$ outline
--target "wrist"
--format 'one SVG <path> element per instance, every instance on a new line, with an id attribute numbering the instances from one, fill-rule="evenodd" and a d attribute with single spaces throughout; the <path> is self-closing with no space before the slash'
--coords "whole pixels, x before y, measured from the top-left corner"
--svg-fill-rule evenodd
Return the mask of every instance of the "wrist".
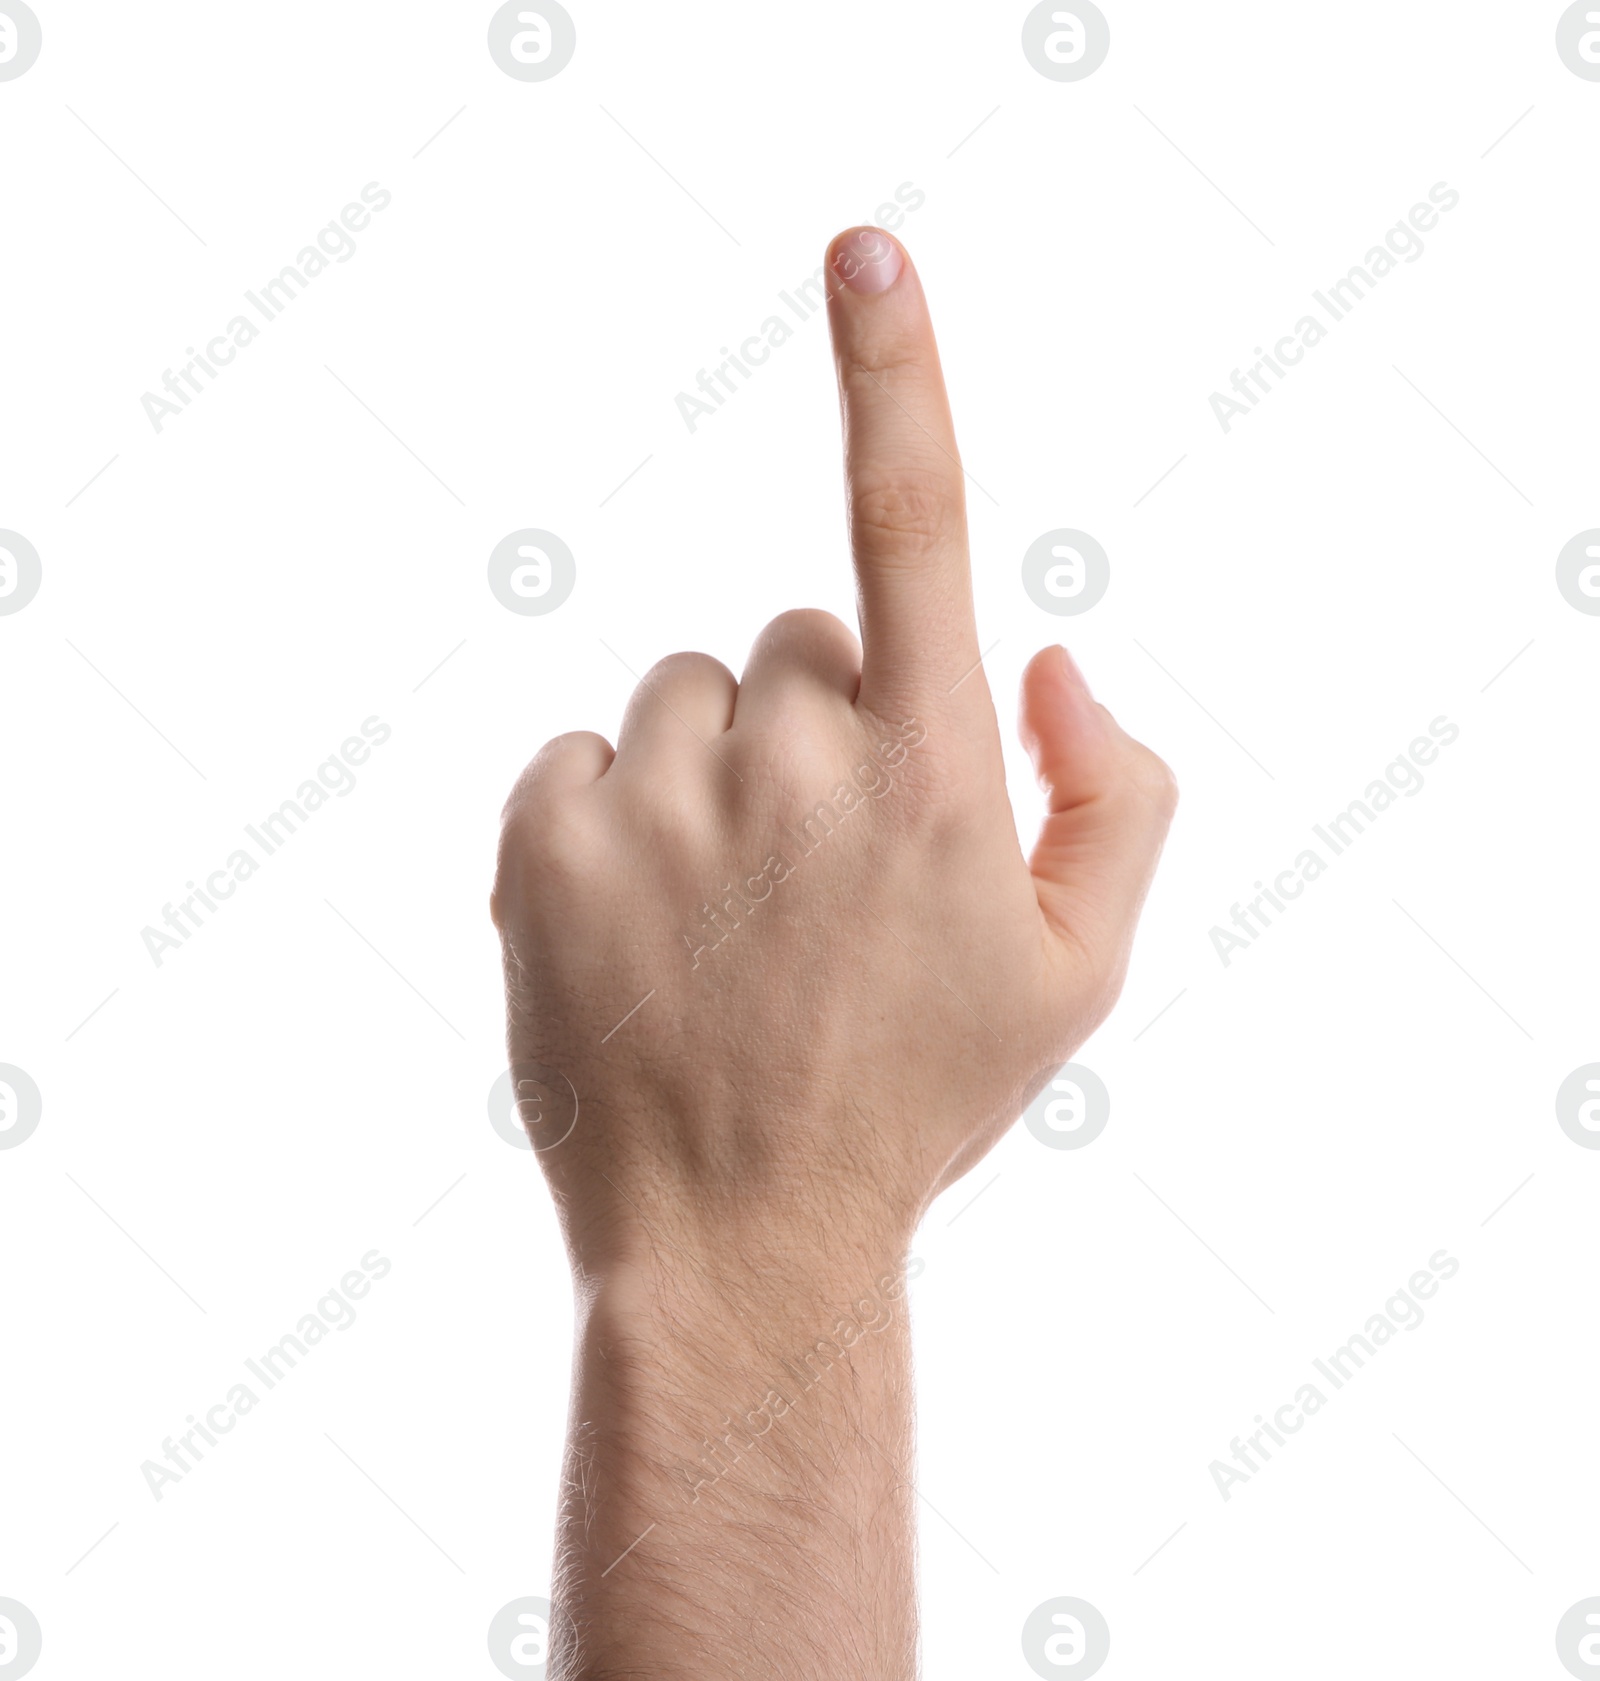
<path id="1" fill-rule="evenodd" d="M 902 1270 L 923 1210 L 891 1206 L 875 1187 L 852 1184 L 760 1186 L 696 1183 L 660 1165 L 644 1172 L 613 1161 L 596 1181 L 594 1168 L 583 1170 L 584 1196 L 562 1198 L 562 1223 L 581 1301 L 600 1293 L 623 1309 L 665 1290 L 691 1318 L 703 1312 L 717 1319 L 759 1298 L 772 1314 L 815 1309 L 884 1285 L 881 1281 Z"/>
<path id="2" fill-rule="evenodd" d="M 716 1254 L 657 1246 L 647 1256 L 611 1260 L 605 1267 L 578 1273 L 577 1330 L 580 1343 L 636 1366 L 679 1369 L 703 1363 L 720 1367 L 783 1357 L 830 1336 L 845 1350 L 897 1327 L 907 1328 L 907 1282 L 921 1273 L 923 1262 L 897 1242 L 849 1253 L 801 1256 L 790 1252 L 775 1262 L 724 1251 Z"/>
<path id="3" fill-rule="evenodd" d="M 908 1394 L 909 1342 L 908 1280 L 921 1271 L 921 1259 L 897 1253 L 869 1263 L 800 1267 L 758 1274 L 675 1264 L 614 1268 L 601 1278 L 586 1280 L 579 1297 L 577 1362 L 580 1377 L 609 1429 L 672 1487 L 672 1501 L 692 1503 L 736 1470 L 740 1483 L 774 1488 L 804 1471 L 803 1457 L 822 1431 L 899 1410 Z"/>

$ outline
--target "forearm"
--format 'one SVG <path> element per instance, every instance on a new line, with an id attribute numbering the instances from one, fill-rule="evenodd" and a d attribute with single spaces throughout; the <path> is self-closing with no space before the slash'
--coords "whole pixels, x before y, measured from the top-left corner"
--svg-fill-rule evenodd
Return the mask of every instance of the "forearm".
<path id="1" fill-rule="evenodd" d="M 553 1598 L 552 1681 L 607 1681 L 648 1675 L 654 1681 L 781 1681 L 825 1675 L 838 1681 L 909 1681 L 915 1672 L 911 1368 L 902 1258 L 894 1253 L 877 1260 L 731 1278 L 699 1267 L 631 1271 L 595 1287 L 581 1303 Z"/>

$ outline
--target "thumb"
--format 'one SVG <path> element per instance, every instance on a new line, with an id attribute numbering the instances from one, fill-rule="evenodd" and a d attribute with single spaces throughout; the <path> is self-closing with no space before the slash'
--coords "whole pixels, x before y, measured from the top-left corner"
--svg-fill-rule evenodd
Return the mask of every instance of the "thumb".
<path id="1" fill-rule="evenodd" d="M 1095 702 L 1081 673 L 1064 648 L 1051 646 L 1035 656 L 1023 673 L 1018 729 L 1048 800 L 1048 812 L 1029 862 L 1041 909 L 1052 930 L 1120 984 L 1135 926 L 1175 809 L 1178 791 L 1171 771 L 1156 754 L 1126 734 L 1104 707 Z"/>

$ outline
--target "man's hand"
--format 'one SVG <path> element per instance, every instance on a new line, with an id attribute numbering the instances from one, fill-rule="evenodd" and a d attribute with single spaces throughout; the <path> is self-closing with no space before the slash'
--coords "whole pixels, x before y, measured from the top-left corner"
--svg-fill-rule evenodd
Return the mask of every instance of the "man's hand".
<path id="1" fill-rule="evenodd" d="M 584 1313 L 561 1548 L 554 1675 L 909 1677 L 915 1667 L 908 1506 L 909 1364 L 902 1320 L 847 1342 L 839 1318 L 848 1303 L 893 1301 L 909 1239 L 932 1198 L 977 1163 L 1112 1007 L 1176 796 L 1171 772 L 1099 707 L 1064 649 L 1043 650 L 1023 675 L 1020 726 L 1049 805 L 1031 856 L 1018 846 L 972 609 L 962 474 L 925 299 L 909 259 L 880 229 L 856 229 L 833 242 L 827 265 L 862 640 L 820 611 L 787 612 L 758 636 L 741 679 L 706 654 L 676 654 L 652 668 L 630 700 L 617 745 L 583 732 L 546 743 L 507 801 L 492 910 L 504 944 L 512 1073 L 563 1223 Z"/>

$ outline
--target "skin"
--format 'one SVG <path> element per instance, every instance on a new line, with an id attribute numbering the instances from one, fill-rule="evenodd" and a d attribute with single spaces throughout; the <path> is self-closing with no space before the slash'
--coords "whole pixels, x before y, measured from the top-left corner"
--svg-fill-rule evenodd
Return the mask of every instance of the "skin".
<path id="1" fill-rule="evenodd" d="M 549 741 L 521 775 L 505 807 L 492 913 L 503 942 L 510 1056 L 526 1123 L 557 1203 L 575 1280 L 578 1326 L 553 1599 L 551 1681 L 833 1677 L 901 1681 L 916 1675 L 911 1363 L 903 1274 L 911 1237 L 932 1200 L 977 1163 L 1111 1009 L 1177 796 L 1171 771 L 1096 703 L 1065 649 L 1045 648 L 1023 674 L 1019 724 L 1047 805 L 1031 854 L 1018 843 L 974 620 L 961 472 L 927 305 L 909 257 L 880 229 L 851 229 L 828 248 L 829 315 L 840 393 L 861 640 L 826 612 L 786 612 L 758 635 L 741 679 L 706 654 L 677 654 L 656 665 L 630 699 L 616 746 L 585 732 Z"/>

